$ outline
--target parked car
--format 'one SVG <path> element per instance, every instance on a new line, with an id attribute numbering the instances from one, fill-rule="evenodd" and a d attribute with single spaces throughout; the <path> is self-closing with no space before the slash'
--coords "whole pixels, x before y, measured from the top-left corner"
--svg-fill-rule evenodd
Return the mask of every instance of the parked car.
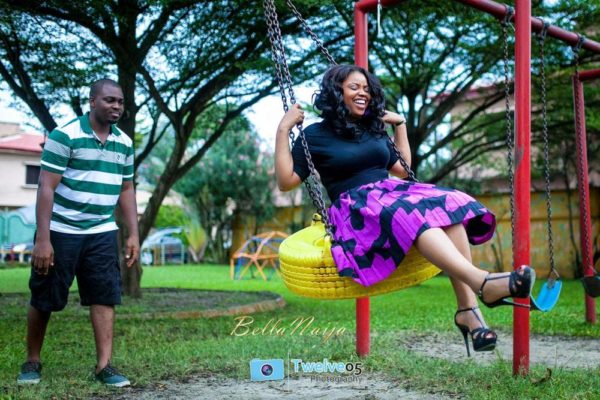
<path id="1" fill-rule="evenodd" d="M 161 229 L 148 236 L 141 246 L 140 259 L 142 265 L 180 264 L 187 262 L 187 252 L 183 241 L 177 236 L 183 232 L 183 228 L 179 227 Z"/>

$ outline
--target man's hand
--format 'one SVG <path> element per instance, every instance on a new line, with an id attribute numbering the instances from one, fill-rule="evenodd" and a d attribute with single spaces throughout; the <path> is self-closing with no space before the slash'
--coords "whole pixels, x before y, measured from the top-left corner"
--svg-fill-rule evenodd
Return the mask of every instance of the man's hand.
<path id="1" fill-rule="evenodd" d="M 136 236 L 129 236 L 125 244 L 125 255 L 126 263 L 128 268 L 132 267 L 137 260 L 139 255 L 140 247 L 139 242 L 139 238 Z"/>
<path id="2" fill-rule="evenodd" d="M 37 239 L 35 243 L 32 252 L 31 264 L 35 272 L 41 275 L 48 275 L 49 268 L 54 266 L 54 253 L 53 248 L 50 242 Z"/>

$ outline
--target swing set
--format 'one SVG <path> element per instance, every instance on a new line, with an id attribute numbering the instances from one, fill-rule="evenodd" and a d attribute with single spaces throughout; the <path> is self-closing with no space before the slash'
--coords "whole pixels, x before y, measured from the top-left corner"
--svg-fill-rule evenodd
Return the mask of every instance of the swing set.
<path id="1" fill-rule="evenodd" d="M 574 52 L 576 69 L 573 78 L 578 179 L 580 203 L 580 220 L 584 275 L 583 283 L 586 294 L 586 321 L 596 323 L 594 298 L 600 295 L 600 276 L 592 266 L 591 225 L 589 201 L 583 90 L 582 82 L 600 77 L 600 70 L 579 72 L 579 52 L 581 48 L 600 54 L 600 43 L 585 39 L 580 35 L 564 30 L 531 16 L 531 2 L 525 0 L 516 2 L 516 9 L 488 0 L 456 0 L 461 3 L 491 14 L 501 21 L 503 34 L 507 159 L 511 193 L 510 203 L 513 252 L 513 267 L 530 264 L 530 200 L 531 34 L 532 30 L 539 32 L 542 127 L 544 146 L 544 172 L 546 187 L 547 221 L 550 270 L 538 296 L 527 299 L 515 299 L 522 307 L 514 307 L 513 374 L 526 374 L 529 369 L 529 310 L 550 311 L 557 303 L 562 286 L 562 282 L 554 264 L 548 147 L 548 139 L 544 42 L 547 36 L 555 37 L 571 45 Z M 331 253 L 331 227 L 316 172 L 304 135 L 302 123 L 297 128 L 311 174 L 305 183 L 313 203 L 317 209 L 312 225 L 292 235 L 281 243 L 279 250 L 281 275 L 289 289 L 300 295 L 322 299 L 356 298 L 356 352 L 361 356 L 368 355 L 370 346 L 370 296 L 389 292 L 418 284 L 441 272 L 415 250 L 411 249 L 398 269 L 387 279 L 373 286 L 363 287 L 347 277 L 339 277 Z M 284 111 L 288 111 L 288 94 L 290 105 L 295 103 L 292 80 L 288 67 L 274 0 L 265 0 L 264 5 L 273 60 Z M 378 20 L 382 7 L 400 5 L 401 0 L 359 0 L 354 6 L 355 40 L 355 64 L 367 69 L 368 59 L 367 15 L 376 9 Z M 509 93 L 508 28 L 511 22 L 515 27 L 515 131 L 513 135 Z M 322 53 L 333 66 L 336 62 L 290 0 L 286 0 L 286 4 Z M 410 180 L 418 180 L 394 145 L 396 153 Z M 513 153 L 520 155 L 513 167 Z M 294 133 L 290 131 L 290 141 L 296 140 Z"/>

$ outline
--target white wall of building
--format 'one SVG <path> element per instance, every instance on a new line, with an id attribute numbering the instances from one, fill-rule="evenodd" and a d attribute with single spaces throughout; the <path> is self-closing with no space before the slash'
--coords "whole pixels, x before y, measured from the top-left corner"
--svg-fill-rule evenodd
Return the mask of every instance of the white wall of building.
<path id="1" fill-rule="evenodd" d="M 40 165 L 40 154 L 8 153 L 0 152 L 0 208 L 17 208 L 29 205 L 35 203 L 36 197 L 37 185 L 26 185 L 26 165 Z"/>

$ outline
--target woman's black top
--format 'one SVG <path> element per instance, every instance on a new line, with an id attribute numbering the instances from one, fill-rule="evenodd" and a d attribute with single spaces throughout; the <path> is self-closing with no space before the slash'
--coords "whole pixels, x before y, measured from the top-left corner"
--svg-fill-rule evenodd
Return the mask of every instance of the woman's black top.
<path id="1" fill-rule="evenodd" d="M 325 122 L 313 123 L 304 130 L 306 139 L 313 162 L 327 191 L 331 201 L 334 202 L 344 191 L 366 184 L 389 178 L 388 170 L 396 163 L 398 159 L 390 142 L 386 137 L 371 134 L 366 132 L 354 138 L 348 138 L 337 135 L 330 130 Z M 310 173 L 301 142 L 297 137 L 292 150 L 294 170 L 304 182 Z"/>

